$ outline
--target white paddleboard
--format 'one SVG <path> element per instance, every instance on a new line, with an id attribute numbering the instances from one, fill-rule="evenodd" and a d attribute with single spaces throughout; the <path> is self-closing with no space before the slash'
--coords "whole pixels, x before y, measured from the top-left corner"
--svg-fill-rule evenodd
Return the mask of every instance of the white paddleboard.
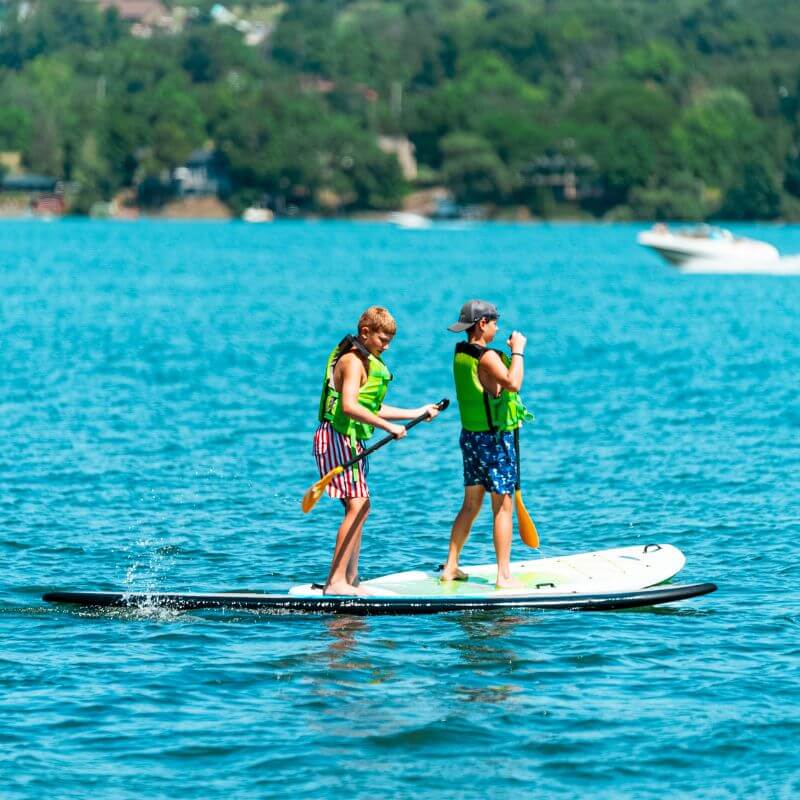
<path id="1" fill-rule="evenodd" d="M 361 586 L 372 596 L 428 598 L 443 597 L 482 597 L 503 595 L 526 596 L 573 593 L 609 593 L 628 592 L 657 585 L 671 578 L 683 568 L 686 559 L 681 551 L 669 544 L 648 544 L 511 563 L 511 575 L 524 585 L 524 589 L 497 589 L 495 585 L 497 567 L 495 563 L 460 567 L 469 576 L 467 581 L 441 581 L 439 572 L 418 570 L 395 573 L 362 582 Z M 322 593 L 320 586 L 307 584 L 290 587 L 289 594 L 311 596 Z"/>

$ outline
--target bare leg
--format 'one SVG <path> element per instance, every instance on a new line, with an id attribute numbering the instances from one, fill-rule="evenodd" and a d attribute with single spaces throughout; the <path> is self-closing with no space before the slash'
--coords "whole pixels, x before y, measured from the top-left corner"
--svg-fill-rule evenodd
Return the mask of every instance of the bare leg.
<path id="1" fill-rule="evenodd" d="M 348 573 L 357 574 L 357 564 L 360 547 L 363 525 L 369 512 L 370 507 L 369 498 L 346 498 L 345 502 L 345 515 L 338 531 L 333 560 L 323 594 L 363 595 L 367 593 L 350 583 L 348 579 Z"/>
<path id="2" fill-rule="evenodd" d="M 353 549 L 349 560 L 347 564 L 346 573 L 346 580 L 348 584 L 356 587 L 359 585 L 358 572 L 358 566 L 362 541 L 362 536 L 359 535 Z"/>
<path id="3" fill-rule="evenodd" d="M 458 567 L 459 555 L 469 535 L 472 525 L 480 510 L 486 490 L 480 485 L 466 486 L 462 506 L 455 519 L 452 527 L 448 555 L 442 574 L 441 579 L 445 581 L 463 579 L 467 577 Z"/>
<path id="4" fill-rule="evenodd" d="M 510 556 L 513 527 L 513 499 L 511 495 L 491 494 L 492 509 L 494 517 L 493 524 L 493 537 L 498 567 L 496 584 L 498 588 L 522 588 L 523 584 L 511 577 L 510 568 Z"/>

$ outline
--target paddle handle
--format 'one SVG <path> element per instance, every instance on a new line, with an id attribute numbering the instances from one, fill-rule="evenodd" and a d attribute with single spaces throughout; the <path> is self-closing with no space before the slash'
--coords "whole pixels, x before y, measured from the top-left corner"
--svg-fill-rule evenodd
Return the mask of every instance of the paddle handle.
<path id="1" fill-rule="evenodd" d="M 351 460 L 342 465 L 342 470 L 347 469 L 376 451 L 396 438 L 394 434 L 389 434 Z M 407 431 L 429 418 L 427 412 L 413 419 L 404 426 Z M 449 399 L 445 398 L 435 404 L 439 412 L 444 410 L 448 407 L 450 403 Z"/>

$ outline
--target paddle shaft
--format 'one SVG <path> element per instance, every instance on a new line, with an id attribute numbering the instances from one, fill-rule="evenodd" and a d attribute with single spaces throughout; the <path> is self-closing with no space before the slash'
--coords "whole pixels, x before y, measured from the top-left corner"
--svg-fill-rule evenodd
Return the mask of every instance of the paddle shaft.
<path id="1" fill-rule="evenodd" d="M 534 523 L 524 504 L 521 491 L 519 429 L 514 429 L 514 439 L 517 474 L 517 478 L 515 488 L 515 500 L 519 534 L 525 544 L 533 548 L 538 548 L 540 543 L 538 533 Z"/>
<path id="2" fill-rule="evenodd" d="M 362 452 L 357 456 L 344 464 L 341 465 L 343 470 L 347 469 L 357 463 L 387 444 L 396 439 L 395 435 L 389 434 Z M 427 412 L 409 421 L 405 426 L 406 432 L 430 417 Z M 439 411 L 445 410 L 450 403 L 449 399 L 445 398 L 435 404 Z"/>

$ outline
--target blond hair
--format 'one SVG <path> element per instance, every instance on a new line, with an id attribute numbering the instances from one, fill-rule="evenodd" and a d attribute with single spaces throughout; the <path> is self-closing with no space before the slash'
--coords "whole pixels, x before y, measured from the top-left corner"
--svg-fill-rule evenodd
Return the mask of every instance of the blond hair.
<path id="1" fill-rule="evenodd" d="M 372 306 L 364 311 L 359 319 L 357 326 L 357 331 L 359 334 L 364 326 L 371 332 L 381 332 L 393 336 L 396 334 L 397 326 L 395 319 L 386 308 L 378 306 Z"/>

